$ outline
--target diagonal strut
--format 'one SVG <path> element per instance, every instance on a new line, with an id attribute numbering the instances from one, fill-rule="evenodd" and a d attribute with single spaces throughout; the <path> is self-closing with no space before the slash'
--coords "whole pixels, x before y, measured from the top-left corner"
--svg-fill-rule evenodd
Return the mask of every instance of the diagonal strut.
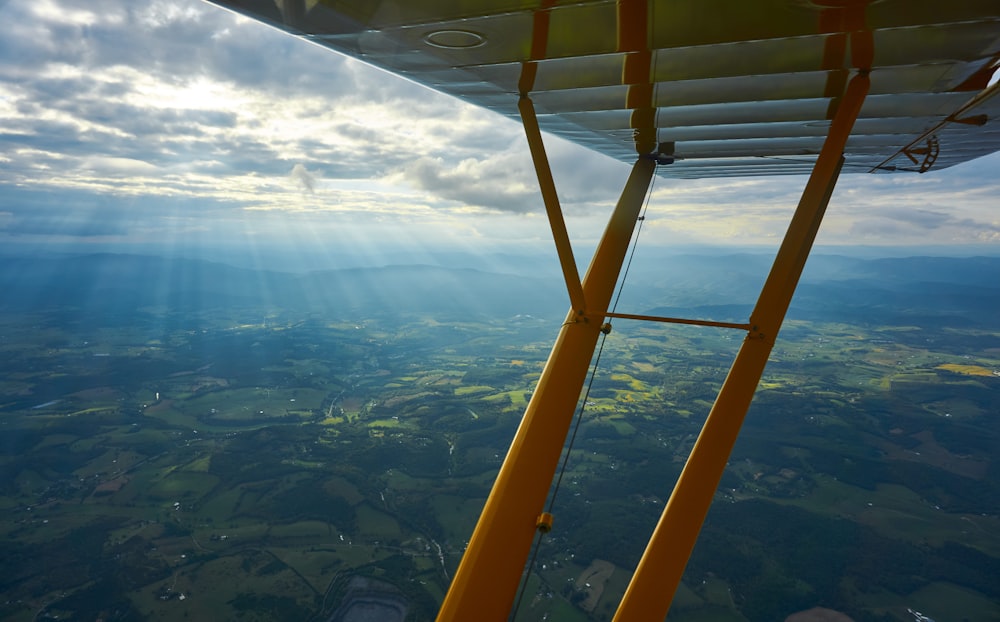
<path id="1" fill-rule="evenodd" d="M 751 328 L 738 353 L 619 606 L 614 622 L 628 622 L 664 619 L 681 578 L 778 333 L 843 164 L 843 152 L 870 86 L 868 71 L 862 71 L 851 79 L 834 117 L 827 137 L 750 319 Z"/>

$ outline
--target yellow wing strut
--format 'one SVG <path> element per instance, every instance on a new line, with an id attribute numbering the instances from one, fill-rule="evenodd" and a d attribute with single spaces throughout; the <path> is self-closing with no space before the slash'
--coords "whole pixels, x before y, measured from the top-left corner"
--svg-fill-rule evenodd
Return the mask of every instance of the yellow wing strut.
<path id="1" fill-rule="evenodd" d="M 567 434 L 602 326 L 601 321 L 591 321 L 571 308 L 546 364 L 438 615 L 438 621 L 506 620 L 513 602 Z M 636 161 L 583 281 L 583 298 L 594 316 L 602 315 L 608 308 L 644 198 L 656 166 L 654 159 L 642 157 Z"/>
<path id="2" fill-rule="evenodd" d="M 539 520 L 604 319 L 609 316 L 674 321 L 678 319 L 609 314 L 608 307 L 656 162 L 651 156 L 638 158 L 578 292 L 574 291 L 575 267 L 530 100 L 523 96 L 521 107 L 539 178 L 573 306 L 569 311 L 438 615 L 438 621 L 505 620 L 511 608 L 536 530 L 551 523 Z M 725 324 L 733 328 L 750 328 L 614 618 L 618 622 L 664 620 L 783 320 L 843 164 L 843 151 L 871 84 L 866 70 L 852 77 L 838 107 L 822 149 L 750 319 L 749 325 Z M 725 323 L 679 320 L 683 323 L 717 325 Z"/>
<path id="3" fill-rule="evenodd" d="M 535 167 L 545 208 L 553 235 L 572 307 L 576 310 L 578 315 L 582 315 L 587 307 L 572 249 L 545 149 L 532 100 L 523 94 L 518 105 L 530 150 Z"/>
<path id="4" fill-rule="evenodd" d="M 654 157 L 639 156 L 581 284 L 531 99 L 522 92 L 519 107 L 572 306 L 534 392 L 439 613 L 438 621 L 505 620 L 513 603 L 536 530 L 552 523 L 539 520 L 604 320 L 609 315 L 641 320 L 651 317 L 610 314 L 608 308 L 642 204 L 656 166 Z M 833 117 L 830 130 L 753 312 L 747 325 L 660 318 L 656 320 L 749 329 L 748 333 L 628 587 L 614 619 L 619 622 L 664 620 L 765 366 L 843 164 L 843 150 L 870 86 L 867 70 L 852 77 Z"/>
<path id="5" fill-rule="evenodd" d="M 844 147 L 869 89 L 868 72 L 862 72 L 851 79 L 834 118 L 827 137 L 751 317 L 751 327 L 712 408 L 614 617 L 615 622 L 658 621 L 665 618 L 765 366 L 819 227 L 842 165 Z"/>

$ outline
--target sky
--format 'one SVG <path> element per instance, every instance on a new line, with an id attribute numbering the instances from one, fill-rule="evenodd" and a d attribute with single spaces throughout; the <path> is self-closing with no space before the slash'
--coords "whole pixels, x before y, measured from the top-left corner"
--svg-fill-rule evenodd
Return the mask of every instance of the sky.
<path id="1" fill-rule="evenodd" d="M 198 0 L 87 0 L 0 0 L 0 244 L 9 249 L 168 252 L 200 256 L 229 250 L 261 259 L 296 252 L 320 266 L 352 256 L 377 265 L 398 248 L 416 256 L 445 249 L 478 253 L 554 252 L 524 137 L 520 125 Z M 992 255 L 1000 251 L 999 158 L 996 154 L 932 175 L 843 175 L 817 243 L 826 247 L 963 247 Z M 776 248 L 806 179 L 799 176 L 724 180 L 656 180 L 641 243 L 663 247 L 697 245 Z M 547 135 L 546 144 L 570 231 L 578 250 L 594 244 L 629 172 L 629 166 Z"/>

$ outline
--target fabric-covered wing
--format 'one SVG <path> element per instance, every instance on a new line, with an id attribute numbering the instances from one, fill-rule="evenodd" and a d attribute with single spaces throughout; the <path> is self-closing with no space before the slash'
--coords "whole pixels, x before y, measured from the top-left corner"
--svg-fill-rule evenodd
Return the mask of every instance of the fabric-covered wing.
<path id="1" fill-rule="evenodd" d="M 1000 2 L 994 0 L 437 0 L 211 0 L 302 37 L 507 116 L 516 117 L 519 93 L 533 99 L 543 129 L 610 156 L 631 161 L 639 154 L 655 153 L 673 165 L 659 168 L 663 175 L 682 177 L 734 176 L 809 172 L 851 72 L 871 69 L 872 88 L 847 147 L 845 172 L 927 171 L 944 168 L 1000 149 L 1000 96 L 991 79 L 1000 62 Z"/>

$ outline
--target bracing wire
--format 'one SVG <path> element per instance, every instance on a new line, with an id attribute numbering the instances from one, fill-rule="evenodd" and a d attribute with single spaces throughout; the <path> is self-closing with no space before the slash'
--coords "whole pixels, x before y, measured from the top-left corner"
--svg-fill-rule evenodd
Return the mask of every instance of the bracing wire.
<path id="1" fill-rule="evenodd" d="M 584 396 L 579 408 L 574 426 L 562 464 L 546 511 L 551 512 L 557 496 L 582 419 L 599 365 L 608 333 L 602 333 L 601 340 Z M 647 193 L 643 210 L 640 216 L 636 233 L 634 237 L 632 247 L 610 312 L 615 312 L 619 301 L 634 257 L 652 192 L 655 175 Z"/>
<path id="2" fill-rule="evenodd" d="M 763 160 L 768 160 L 806 165 L 811 167 L 815 165 L 816 160 L 784 156 L 774 156 L 764 155 L 762 156 L 754 156 L 758 159 Z M 844 167 L 870 170 L 878 169 L 879 167 L 868 164 L 845 162 Z M 915 171 L 918 169 L 912 169 Z"/>
<path id="3" fill-rule="evenodd" d="M 574 424 L 556 480 L 546 508 L 546 512 L 552 512 L 582 420 L 600 362 L 607 337 L 607 332 L 602 331 L 601 339 L 584 395 L 579 407 Z M 623 291 L 626 280 L 638 245 L 638 241 L 649 205 L 656 176 L 654 175 L 649 186 L 632 245 L 619 285 L 618 290 L 613 302 L 611 312 L 615 312 Z M 516 620 L 518 613 L 536 562 L 544 532 L 538 529 L 532 547 L 532 552 L 512 610 L 509 620 Z"/>

